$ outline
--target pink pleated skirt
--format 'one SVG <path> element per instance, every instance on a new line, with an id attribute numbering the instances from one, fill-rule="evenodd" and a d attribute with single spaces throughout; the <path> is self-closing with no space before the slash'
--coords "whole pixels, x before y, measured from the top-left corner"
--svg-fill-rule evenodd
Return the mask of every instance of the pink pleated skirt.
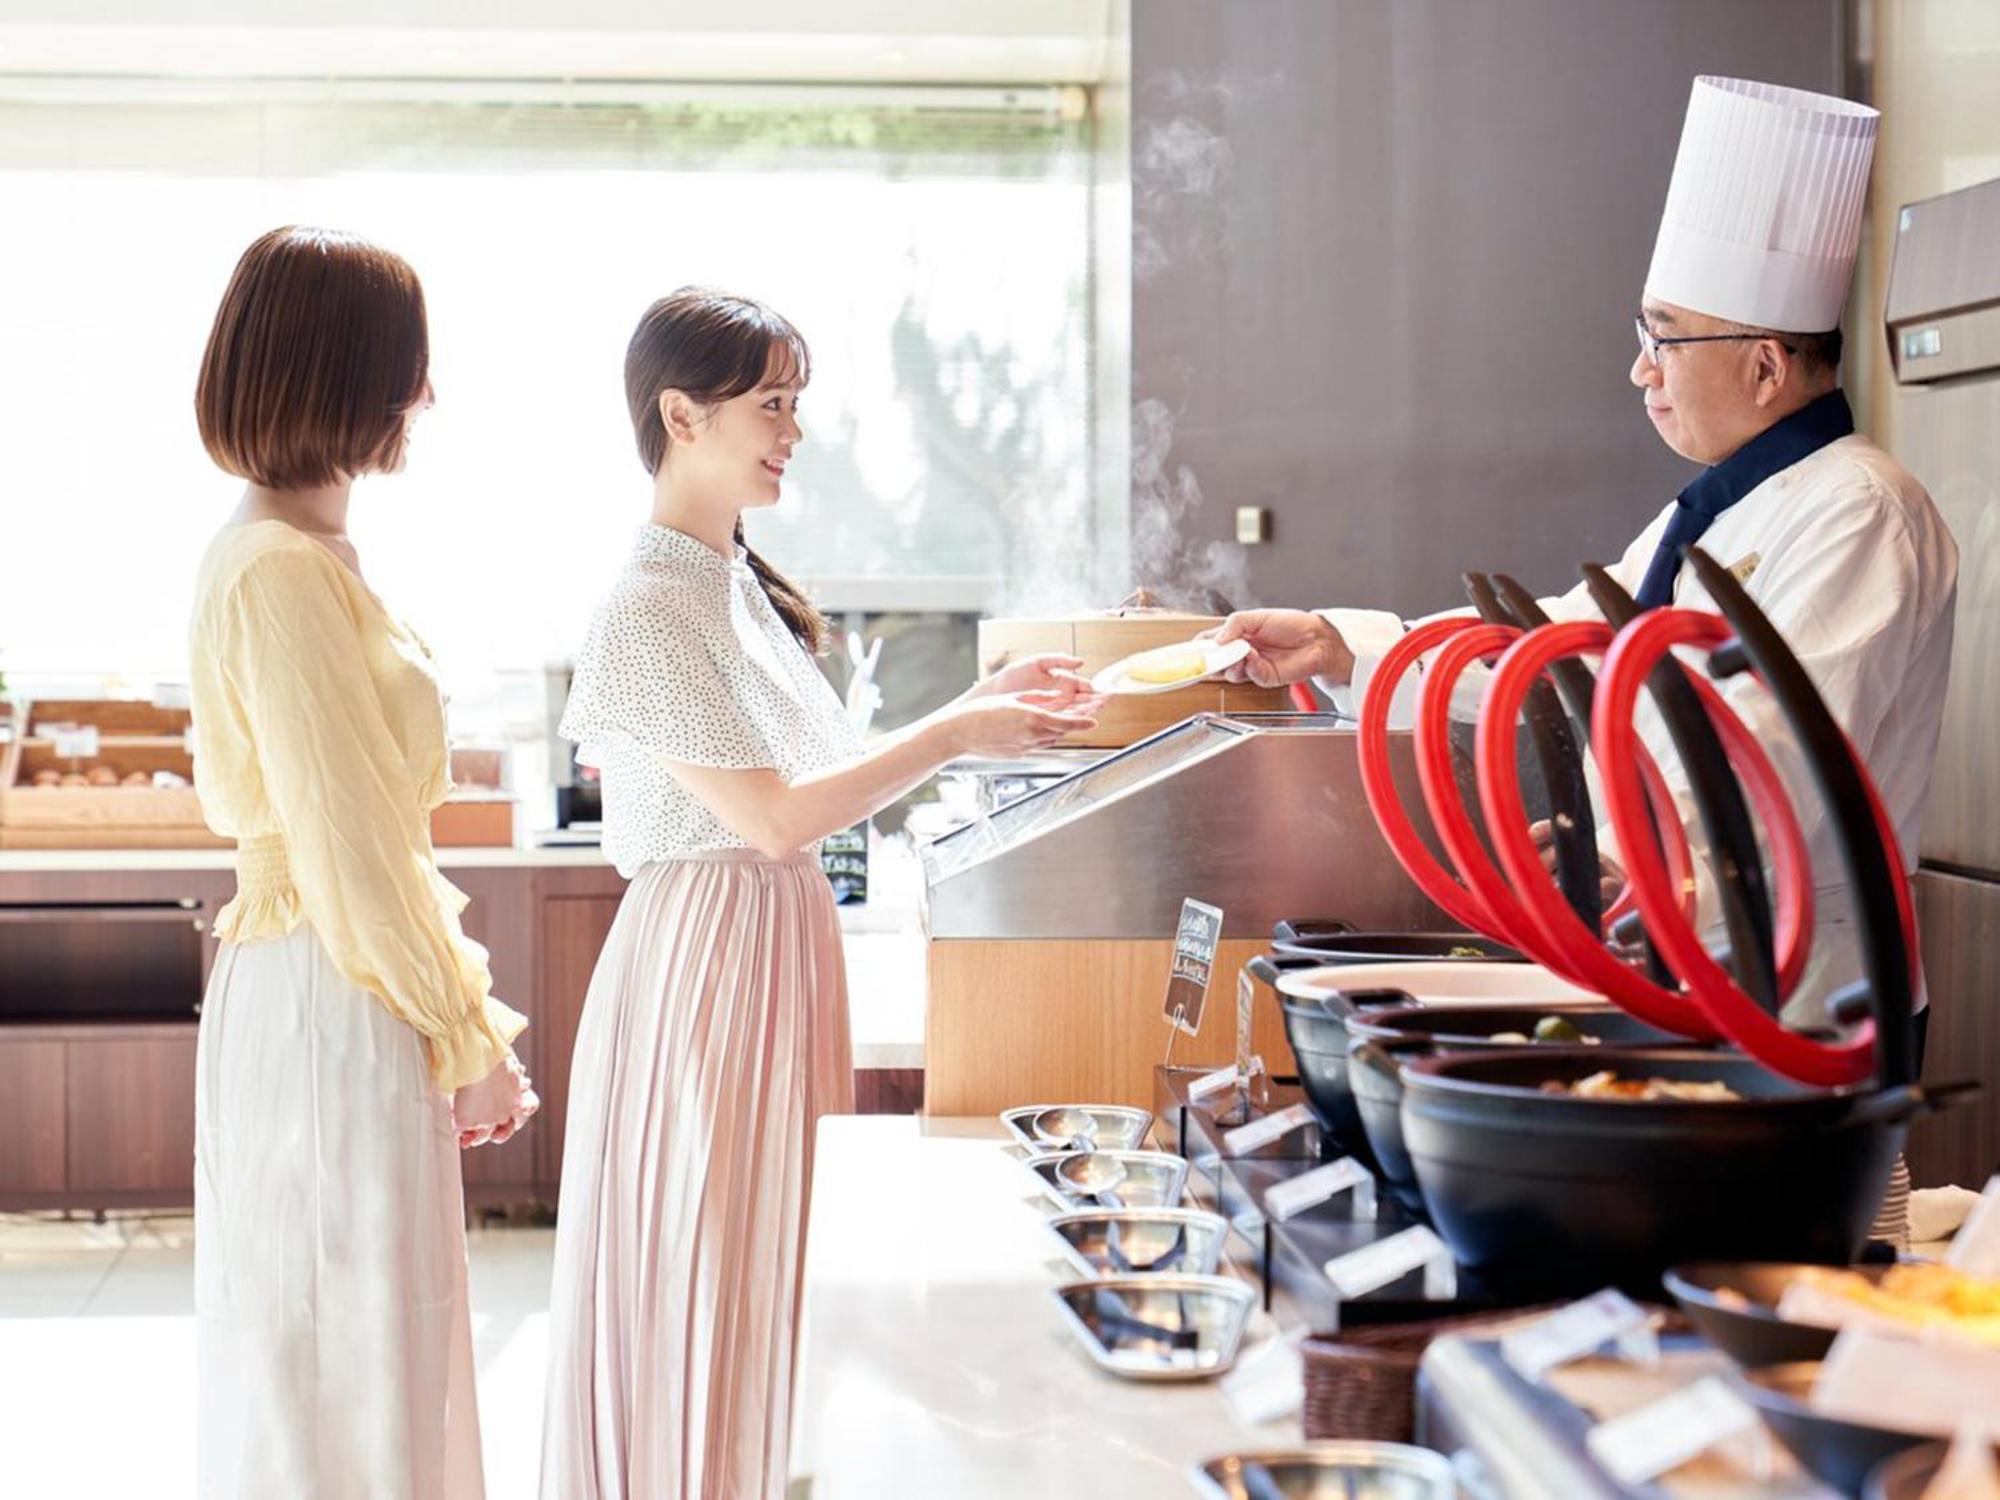
<path id="1" fill-rule="evenodd" d="M 592 978 L 573 1055 L 551 1303 L 551 1360 L 542 1449 L 542 1500 L 766 1500 L 784 1495 L 794 1340 L 816 1119 L 853 1109 L 852 1064 L 837 908 L 816 859 L 804 854 L 777 862 L 733 850 L 645 867 L 630 885 Z"/>

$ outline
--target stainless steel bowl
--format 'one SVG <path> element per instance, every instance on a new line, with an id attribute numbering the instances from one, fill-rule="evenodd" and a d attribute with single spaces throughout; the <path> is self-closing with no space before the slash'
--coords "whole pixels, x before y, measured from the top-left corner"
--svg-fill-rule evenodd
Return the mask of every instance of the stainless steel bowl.
<path id="1" fill-rule="evenodd" d="M 1068 1258 L 1082 1276 L 1094 1277 L 1167 1274 L 1178 1275 L 1211 1275 L 1216 1270 L 1228 1232 L 1227 1220 L 1203 1210 L 1179 1208 L 1096 1209 L 1060 1214 L 1048 1222 Z"/>
<path id="2" fill-rule="evenodd" d="M 1101 1368 L 1122 1378 L 1146 1381 L 1198 1380 L 1221 1374 L 1233 1365 L 1258 1295 L 1247 1283 L 1220 1276 L 1130 1276 L 1092 1279 L 1058 1286 L 1051 1293 L 1079 1340 Z"/>
<path id="3" fill-rule="evenodd" d="M 1196 1468 L 1190 1476 L 1197 1491 L 1209 1500 L 1400 1500 L 1453 1500 L 1458 1493 L 1453 1467 L 1446 1457 L 1429 1449 L 1391 1442 L 1351 1441 L 1311 1444 L 1295 1449 L 1229 1455 L 1213 1459 Z"/>
<path id="4" fill-rule="evenodd" d="M 1088 1154 L 1068 1151 L 1049 1152 L 1029 1156 L 1024 1163 L 1059 1209 L 1066 1212 L 1093 1209 L 1178 1207 L 1182 1200 L 1188 1171 L 1186 1159 L 1157 1151 L 1100 1151 L 1094 1154 L 1115 1158 L 1125 1169 L 1125 1175 L 1115 1189 L 1116 1204 L 1106 1204 L 1075 1193 L 1060 1178 L 1055 1170 L 1062 1161 Z"/>
<path id="5" fill-rule="evenodd" d="M 1082 1110 L 1095 1122 L 1094 1144 L 1100 1149 L 1135 1150 L 1142 1148 L 1153 1120 L 1152 1114 L 1146 1110 L 1116 1105 L 1051 1103 L 1019 1106 L 1001 1112 L 998 1118 L 1016 1142 L 1038 1153 L 1058 1149 L 1065 1143 L 1052 1142 L 1034 1133 L 1032 1123 L 1037 1115 L 1056 1109 Z"/>

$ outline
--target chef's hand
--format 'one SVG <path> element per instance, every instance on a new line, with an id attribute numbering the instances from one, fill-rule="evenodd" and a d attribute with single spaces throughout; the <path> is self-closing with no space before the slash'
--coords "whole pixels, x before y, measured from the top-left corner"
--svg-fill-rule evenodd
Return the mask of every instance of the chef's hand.
<path id="1" fill-rule="evenodd" d="M 1304 611 L 1275 609 L 1236 612 L 1203 636 L 1224 644 L 1241 638 L 1250 644 L 1250 655 L 1227 670 L 1227 680 L 1240 683 L 1247 681 L 1263 687 L 1279 687 L 1316 677 L 1342 685 L 1350 680 L 1354 664 L 1353 654 L 1336 628 L 1319 615 Z"/>
<path id="2" fill-rule="evenodd" d="M 1021 693 L 970 699 L 948 710 L 958 754 L 996 758 L 1015 756 L 1048 747 L 1070 733 L 1086 731 L 1096 726 L 1095 713 L 1103 700 L 1095 697 L 1077 698 L 1060 689 L 1044 693 Z"/>
<path id="3" fill-rule="evenodd" d="M 483 1079 L 458 1089 L 453 1096 L 453 1117 L 461 1149 L 506 1142 L 538 1109 L 540 1101 L 524 1069 L 511 1053 Z"/>
<path id="4" fill-rule="evenodd" d="M 1609 909 L 1622 893 L 1626 883 L 1626 878 L 1621 866 L 1614 857 L 1600 848 L 1599 854 L 1600 872 L 1600 897 L 1602 905 Z M 1545 869 L 1553 878 L 1558 872 L 1552 825 L 1548 819 L 1542 819 L 1531 824 L 1529 830 Z"/>
<path id="5" fill-rule="evenodd" d="M 1083 660 L 1072 655 L 1049 653 L 1021 658 L 1010 662 L 978 681 L 966 696 L 970 698 L 1026 693 L 1058 692 L 1066 696 L 1064 701 L 1091 696 L 1089 681 L 1078 674 Z"/>

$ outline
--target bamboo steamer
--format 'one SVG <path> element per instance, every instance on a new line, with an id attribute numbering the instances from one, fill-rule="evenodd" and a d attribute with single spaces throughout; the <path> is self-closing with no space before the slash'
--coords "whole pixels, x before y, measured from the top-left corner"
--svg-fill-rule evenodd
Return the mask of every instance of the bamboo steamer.
<path id="1" fill-rule="evenodd" d="M 1221 617 L 1161 609 L 1139 608 L 1038 618 L 1003 618 L 980 621 L 977 638 L 980 671 L 983 676 L 1016 659 L 1043 653 L 1065 653 L 1082 658 L 1082 674 L 1088 676 L 1133 653 L 1183 642 L 1221 622 Z M 1206 680 L 1164 694 L 1117 696 L 1107 701 L 1093 730 L 1064 738 L 1062 745 L 1083 748 L 1123 748 L 1202 712 L 1284 712 L 1294 707 L 1284 690 Z"/>

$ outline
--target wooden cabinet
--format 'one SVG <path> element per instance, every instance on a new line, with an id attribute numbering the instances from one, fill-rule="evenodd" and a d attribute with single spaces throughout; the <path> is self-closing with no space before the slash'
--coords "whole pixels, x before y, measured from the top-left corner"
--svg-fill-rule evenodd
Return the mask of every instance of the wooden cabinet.
<path id="1" fill-rule="evenodd" d="M 65 1044 L 66 1189 L 103 1204 L 192 1200 L 195 1129 L 196 1028 L 180 1025 L 160 1028 L 110 1027 L 95 1035 L 71 1035 Z"/>
<path id="2" fill-rule="evenodd" d="M 530 1023 L 515 1049 L 531 1076 L 538 1075 L 541 1020 L 534 990 L 534 970 L 531 948 L 534 896 L 530 871 L 514 868 L 454 868 L 445 874 L 471 901 L 461 918 L 465 933 L 487 949 L 493 994 L 527 1016 Z M 519 1140 L 476 1148 L 460 1155 L 467 1200 L 475 1204 L 530 1197 L 538 1174 L 531 1134 L 542 1124 L 539 1116 Z"/>
<path id="3" fill-rule="evenodd" d="M 235 889 L 227 868 L 11 868 L 0 866 L 0 984 L 15 1020 L 0 1015 L 0 1210 L 174 1206 L 192 1202 L 197 1024 L 191 1020 L 117 1019 L 93 1013 L 90 997 L 124 988 L 115 964 L 77 967 L 92 956 L 160 967 L 166 950 L 137 953 L 124 933 L 138 908 L 173 907 L 154 927 L 199 947 L 171 952 L 173 1004 L 192 1010 L 214 958 L 213 918 Z M 589 982 L 626 884 L 602 863 L 542 864 L 501 859 L 490 865 L 454 864 L 444 874 L 471 899 L 462 919 L 467 933 L 487 948 L 495 994 L 530 1019 L 517 1048 L 541 1094 L 543 1107 L 519 1140 L 463 1154 L 467 1202 L 471 1207 L 554 1201 L 560 1177 L 570 1053 Z M 88 907 L 106 913 L 99 947 L 65 937 Z"/>
<path id="4" fill-rule="evenodd" d="M 585 998 L 599 954 L 618 912 L 621 895 L 552 895 L 540 901 L 537 940 L 540 972 L 536 991 L 543 1007 L 536 1021 L 545 1029 L 541 1054 L 545 1061 L 536 1079 L 543 1107 L 534 1125 L 538 1175 L 545 1184 L 559 1185 L 569 1097 L 569 1065 Z"/>
<path id="5" fill-rule="evenodd" d="M 67 1118 L 65 1100 L 65 1044 L 58 1040 L 39 1040 L 0 1046 L 0 1196 L 60 1194 L 65 1184 L 65 1145 Z"/>

